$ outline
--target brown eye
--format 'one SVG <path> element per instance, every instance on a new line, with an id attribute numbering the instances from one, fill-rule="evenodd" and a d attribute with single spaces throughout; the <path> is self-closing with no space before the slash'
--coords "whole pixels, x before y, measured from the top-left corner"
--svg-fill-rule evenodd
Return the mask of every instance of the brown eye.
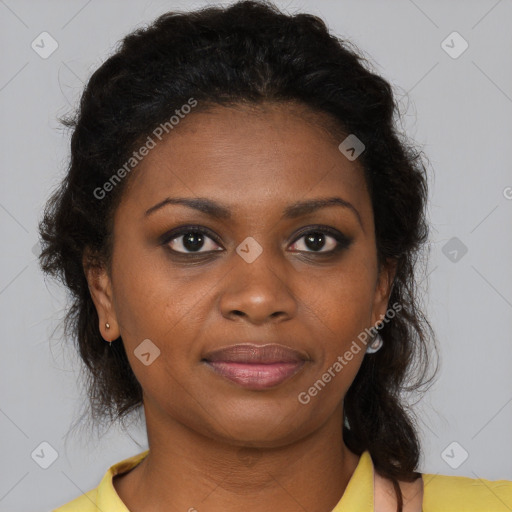
<path id="1" fill-rule="evenodd" d="M 325 234 L 322 232 L 309 232 L 311 233 L 302 236 L 299 240 L 305 240 L 300 244 L 297 240 L 293 245 L 293 250 L 303 251 L 324 252 L 330 252 L 336 248 L 338 244 L 337 240 L 333 237 Z"/>
<path id="2" fill-rule="evenodd" d="M 197 228 L 186 228 L 175 232 L 167 236 L 164 244 L 169 246 L 172 251 L 183 254 L 203 253 L 220 250 L 222 249 L 205 230 Z"/>
<path id="3" fill-rule="evenodd" d="M 302 233 L 291 246 L 291 251 L 322 254 L 334 253 L 347 248 L 351 245 L 353 239 L 346 236 L 340 232 L 331 228 L 323 227 L 319 227 L 316 229 L 310 229 Z"/>

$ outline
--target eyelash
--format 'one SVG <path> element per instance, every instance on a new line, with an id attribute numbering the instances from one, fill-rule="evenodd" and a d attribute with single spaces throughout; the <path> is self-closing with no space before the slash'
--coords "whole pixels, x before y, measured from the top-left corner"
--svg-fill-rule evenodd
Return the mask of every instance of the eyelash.
<path id="1" fill-rule="evenodd" d="M 292 245 L 308 234 L 317 233 L 326 234 L 335 239 L 337 244 L 335 248 L 328 251 L 294 251 L 303 254 L 325 256 L 333 255 L 347 249 L 352 243 L 353 239 L 334 229 L 327 226 L 318 225 L 314 225 L 300 231 L 292 243 Z M 195 233 L 199 233 L 208 237 L 214 241 L 217 245 L 221 245 L 219 238 L 212 232 L 208 229 L 201 226 L 190 225 L 178 228 L 164 235 L 161 243 L 169 248 L 168 249 L 174 255 L 192 257 L 197 257 L 207 255 L 216 252 L 221 252 L 220 250 L 216 250 L 200 252 L 180 252 L 168 247 L 168 244 L 175 239 L 186 234 Z"/>

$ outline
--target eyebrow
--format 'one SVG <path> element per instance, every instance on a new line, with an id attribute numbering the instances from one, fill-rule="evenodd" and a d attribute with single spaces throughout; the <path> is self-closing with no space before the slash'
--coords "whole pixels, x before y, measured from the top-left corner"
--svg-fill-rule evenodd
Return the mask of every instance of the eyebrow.
<path id="1" fill-rule="evenodd" d="M 232 218 L 231 212 L 228 207 L 206 198 L 168 197 L 145 211 L 144 217 L 147 217 L 158 210 L 167 205 L 174 204 L 183 205 L 197 210 L 215 219 L 226 219 L 228 220 Z M 364 231 L 362 220 L 358 210 L 349 202 L 339 197 L 327 197 L 301 201 L 289 205 L 284 209 L 282 218 L 293 219 L 316 211 L 322 208 L 333 206 L 340 206 L 351 210 L 357 218 L 359 223 Z"/>

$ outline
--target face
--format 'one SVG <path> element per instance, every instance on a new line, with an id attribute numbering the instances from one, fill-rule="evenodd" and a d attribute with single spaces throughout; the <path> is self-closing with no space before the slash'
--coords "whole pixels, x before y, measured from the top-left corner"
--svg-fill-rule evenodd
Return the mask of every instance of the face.
<path id="1" fill-rule="evenodd" d="M 141 161 L 131 178 L 115 215 L 112 272 L 89 278 L 91 292 L 99 315 L 101 333 L 107 341 L 121 336 L 132 368 L 143 389 L 146 416 L 158 416 L 161 421 L 175 421 L 207 437 L 235 444 L 250 442 L 266 447 L 293 442 L 309 434 L 342 409 L 343 399 L 364 358 L 364 347 L 336 372 L 332 368 L 365 330 L 372 327 L 385 315 L 393 275 L 389 266 L 378 272 L 372 208 L 360 163 L 348 160 L 338 149 L 338 143 L 319 125 L 309 121 L 289 105 L 270 105 L 258 110 L 221 108 L 190 114 Z M 241 384 L 218 373 L 204 358 L 209 352 L 240 343 L 280 344 L 297 351 L 304 359 L 283 381 L 258 388 Z M 296 204 L 332 198 L 340 198 L 323 206 L 298 208 Z M 327 371 L 332 378 L 314 394 L 307 392 Z M 178 198 L 205 200 L 194 205 L 174 201 Z M 156 207 L 169 197 L 171 201 Z"/>

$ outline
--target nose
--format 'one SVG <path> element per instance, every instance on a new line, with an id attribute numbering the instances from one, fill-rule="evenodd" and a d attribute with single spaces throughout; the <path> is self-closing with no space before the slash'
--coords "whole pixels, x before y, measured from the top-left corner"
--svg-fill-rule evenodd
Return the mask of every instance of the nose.
<path id="1" fill-rule="evenodd" d="M 289 280 L 289 272 L 274 264 L 272 266 L 264 251 L 253 263 L 247 263 L 236 255 L 238 259 L 226 278 L 226 284 L 220 299 L 220 307 L 222 315 L 226 318 L 232 320 L 243 319 L 255 325 L 259 325 L 269 322 L 279 322 L 288 320 L 296 316 L 299 303 L 293 294 Z"/>

